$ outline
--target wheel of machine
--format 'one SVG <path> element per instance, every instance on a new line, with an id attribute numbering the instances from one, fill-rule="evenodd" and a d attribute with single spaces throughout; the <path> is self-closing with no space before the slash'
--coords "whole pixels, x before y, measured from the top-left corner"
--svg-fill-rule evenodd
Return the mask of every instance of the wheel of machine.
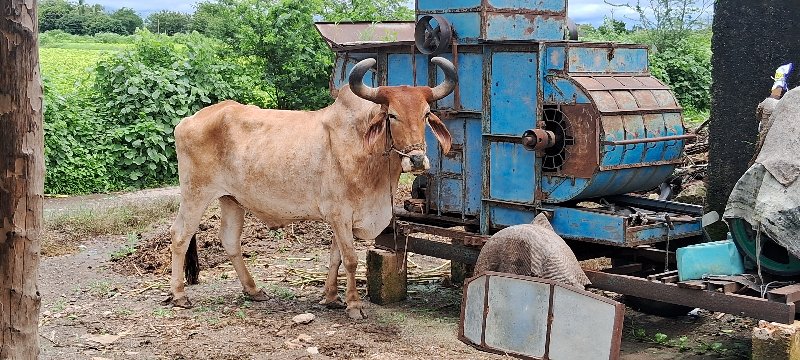
<path id="1" fill-rule="evenodd" d="M 424 54 L 437 55 L 442 53 L 447 49 L 451 42 L 452 36 L 452 29 L 450 24 L 444 17 L 437 15 L 426 15 L 419 18 L 416 24 L 415 31 L 415 41 L 417 49 Z"/>
<path id="2" fill-rule="evenodd" d="M 764 271 L 775 275 L 786 276 L 791 276 L 800 275 L 800 260 L 762 232 L 761 237 L 762 246 L 760 260 L 760 265 Z M 736 245 L 742 255 L 754 263 L 756 263 L 756 233 L 748 222 L 740 218 L 733 218 L 729 220 L 731 234 Z"/>

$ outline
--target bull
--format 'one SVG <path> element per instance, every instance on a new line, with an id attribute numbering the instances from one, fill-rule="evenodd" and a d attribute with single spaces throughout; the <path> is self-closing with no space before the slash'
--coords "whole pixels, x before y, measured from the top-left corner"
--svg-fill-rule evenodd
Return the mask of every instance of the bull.
<path id="1" fill-rule="evenodd" d="M 205 211 L 212 201 L 219 200 L 221 222 L 219 236 L 247 296 L 259 302 L 269 299 L 264 290 L 257 287 L 243 260 L 240 238 L 246 209 L 271 228 L 281 227 L 295 221 L 306 220 L 326 221 L 332 228 L 334 235 L 330 248 L 329 268 L 320 303 L 329 307 L 345 307 L 349 318 L 359 319 L 365 317 L 355 281 L 357 259 L 353 239 L 373 240 L 390 224 L 392 213 L 391 194 L 395 193 L 401 172 L 419 173 L 431 167 L 426 155 L 425 124 L 429 125 L 445 154 L 451 147 L 451 135 L 441 120 L 431 112 L 429 104 L 450 94 L 456 86 L 457 74 L 452 62 L 436 56 L 431 61 L 443 70 L 446 79 L 436 86 L 382 86 L 373 88 L 363 84 L 363 76 L 376 62 L 373 58 L 360 61 L 351 71 L 348 84 L 340 89 L 333 104 L 318 111 L 269 110 L 227 101 L 207 107 L 181 121 L 174 130 L 181 197 L 179 211 L 171 230 L 171 295 L 169 301 L 173 306 L 192 307 L 184 288 L 185 275 L 189 284 L 197 283 L 198 272 L 195 234 Z M 343 261 L 346 274 L 345 303 L 338 295 L 337 283 L 338 269 Z"/>

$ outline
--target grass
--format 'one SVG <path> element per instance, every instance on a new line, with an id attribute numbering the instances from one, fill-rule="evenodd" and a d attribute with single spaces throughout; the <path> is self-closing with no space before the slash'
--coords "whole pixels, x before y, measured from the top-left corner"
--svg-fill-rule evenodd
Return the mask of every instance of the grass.
<path id="1" fill-rule="evenodd" d="M 125 245 L 121 248 L 111 253 L 111 260 L 114 261 L 120 260 L 135 253 L 137 244 L 139 239 L 137 235 L 130 232 L 127 236 L 127 240 Z"/>
<path id="2" fill-rule="evenodd" d="M 144 203 L 133 203 L 106 209 L 83 209 L 59 214 L 45 219 L 45 226 L 48 231 L 62 231 L 79 236 L 120 235 L 138 232 L 157 222 L 174 214 L 178 209 L 179 203 L 177 198 Z"/>
<path id="3" fill-rule="evenodd" d="M 273 284 L 271 284 L 266 287 L 266 291 L 271 294 L 283 300 L 289 301 L 295 299 L 296 295 L 293 289 Z"/>
<path id="4" fill-rule="evenodd" d="M 168 318 L 173 316 L 174 314 L 172 310 L 166 308 L 158 307 L 160 308 L 156 308 L 153 312 L 153 316 L 157 318 Z"/>
<path id="5" fill-rule="evenodd" d="M 72 253 L 76 251 L 80 241 L 97 236 L 110 235 L 128 235 L 128 241 L 123 248 L 115 252 L 112 256 L 123 257 L 133 253 L 138 240 L 134 234 L 139 233 L 173 216 L 177 211 L 179 204 L 178 199 L 166 199 L 143 203 L 133 203 L 105 209 L 84 209 L 55 214 L 47 214 L 44 219 L 45 225 L 45 234 L 42 241 L 42 254 L 46 256 L 54 256 Z"/>

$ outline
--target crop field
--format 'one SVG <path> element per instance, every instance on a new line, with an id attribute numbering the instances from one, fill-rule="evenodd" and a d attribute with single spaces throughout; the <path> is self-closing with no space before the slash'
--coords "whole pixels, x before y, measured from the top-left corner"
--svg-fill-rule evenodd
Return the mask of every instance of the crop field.
<path id="1" fill-rule="evenodd" d="M 92 68 L 100 59 L 111 51 L 118 51 L 116 50 L 102 50 L 90 48 L 83 49 L 67 48 L 40 48 L 40 64 L 42 75 L 50 86 L 59 94 L 68 94 L 86 86 L 90 86 L 93 79 L 92 72 Z M 109 45 L 107 44 L 97 44 L 100 45 Z"/>

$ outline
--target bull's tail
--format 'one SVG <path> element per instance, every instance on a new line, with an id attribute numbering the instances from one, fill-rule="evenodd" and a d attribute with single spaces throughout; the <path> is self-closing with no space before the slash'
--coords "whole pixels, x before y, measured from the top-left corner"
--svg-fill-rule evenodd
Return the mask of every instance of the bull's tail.
<path id="1" fill-rule="evenodd" d="M 198 258 L 198 253 L 196 239 L 196 234 L 193 234 L 185 257 L 184 271 L 186 279 L 188 285 L 193 285 L 199 283 L 199 276 L 200 268 Z"/>

